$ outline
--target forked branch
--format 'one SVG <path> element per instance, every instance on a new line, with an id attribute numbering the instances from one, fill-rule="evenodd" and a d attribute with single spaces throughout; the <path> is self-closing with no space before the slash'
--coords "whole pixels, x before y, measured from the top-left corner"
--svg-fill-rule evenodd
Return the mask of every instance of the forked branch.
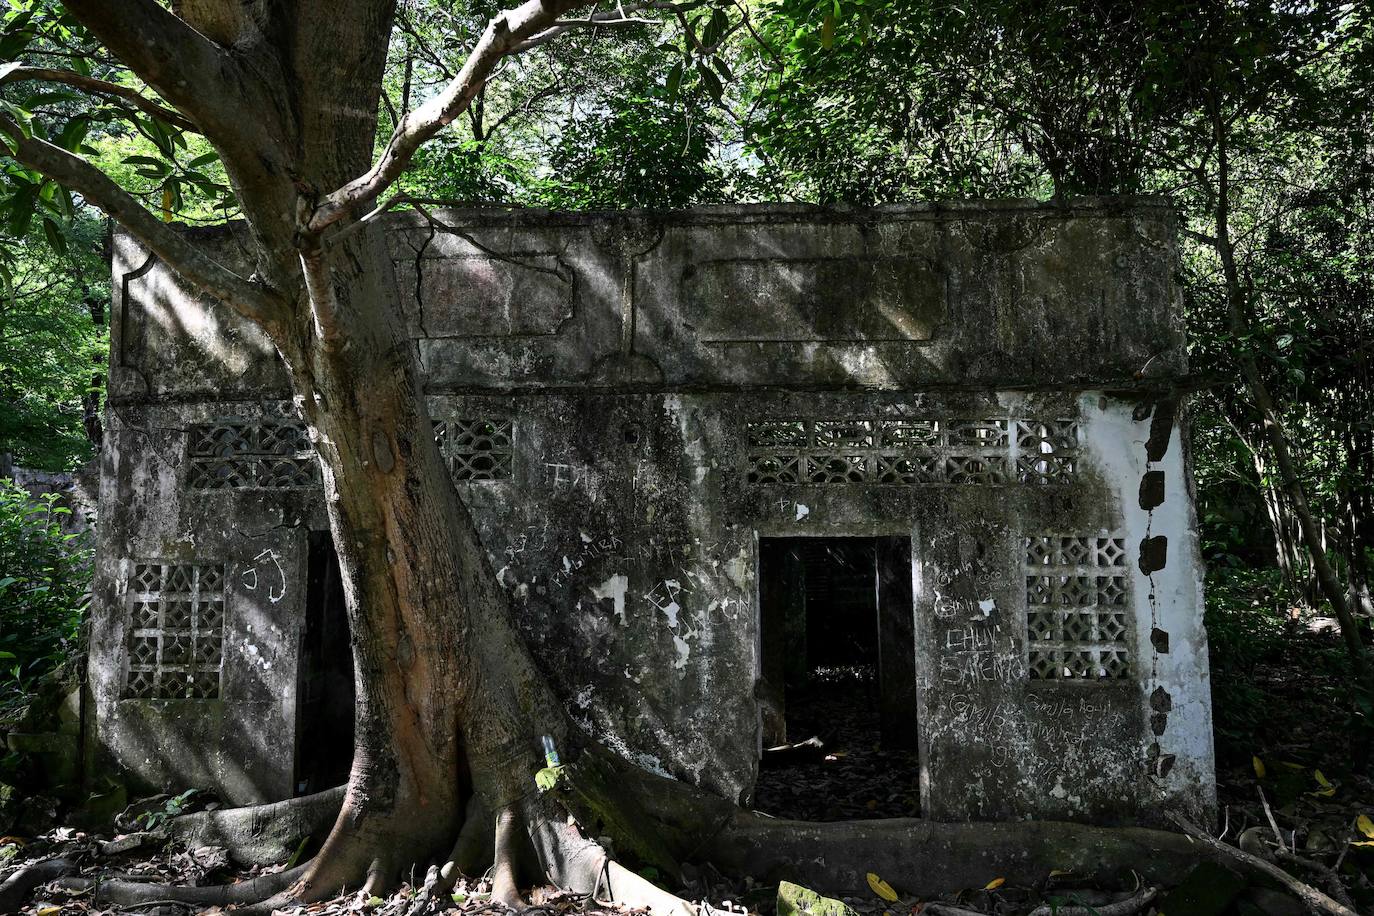
<path id="1" fill-rule="evenodd" d="M 1280 883 L 1304 903 L 1315 910 L 1337 916 L 1357 916 L 1354 910 L 1313 887 L 1302 882 L 1272 863 L 1215 839 L 1195 824 L 1178 814 L 1171 814 L 1170 818 L 1187 834 L 1212 849 L 1238 860 L 1250 869 L 1262 872 Z"/>
<path id="2" fill-rule="evenodd" d="M 218 140 L 231 139 L 242 126 L 241 110 L 223 104 L 227 86 L 254 80 L 227 50 L 202 34 L 155 0 L 64 0 L 64 6 L 118 58 L 159 95 Z"/>
<path id="3" fill-rule="evenodd" d="M 220 264 L 147 209 L 100 170 L 85 160 L 47 141 L 27 135 L 11 118 L 0 115 L 0 130 L 15 159 L 80 194 L 123 226 L 179 274 L 204 291 L 226 302 L 247 318 L 262 324 L 270 324 L 283 313 L 284 302 L 273 290 L 242 277 Z"/>
<path id="4" fill-rule="evenodd" d="M 521 43 L 513 50 L 521 52 L 546 43 L 573 29 L 593 27 L 611 27 L 636 24 L 657 24 L 658 20 L 641 17 L 635 14 L 646 12 L 669 12 L 677 15 L 704 5 L 704 0 L 644 0 L 646 2 L 618 3 L 614 9 L 594 12 L 581 19 L 560 19 L 550 27 Z"/>
<path id="5" fill-rule="evenodd" d="M 380 157 L 365 174 L 321 198 L 302 226 L 302 234 L 317 236 L 331 226 L 342 221 L 355 219 L 372 209 L 377 198 L 400 177 L 419 148 L 469 107 L 504 57 L 541 45 L 572 29 L 652 22 L 635 16 L 639 12 L 666 11 L 679 14 L 702 5 L 703 0 L 644 0 L 632 3 L 618 3 L 614 10 L 593 12 L 580 19 L 561 19 L 562 14 L 588 4 L 581 0 L 529 0 L 492 18 L 459 72 L 432 100 L 401 118 Z"/>
<path id="6" fill-rule="evenodd" d="M 526 0 L 526 2 L 491 19 L 456 77 L 438 94 L 422 106 L 404 115 L 391 136 L 384 151 L 368 172 L 322 198 L 309 216 L 303 229 L 305 233 L 317 235 L 330 226 L 354 215 L 363 207 L 367 207 L 401 175 L 418 149 L 463 112 L 483 86 L 501 60 L 515 51 L 527 39 L 554 25 L 560 15 L 582 4 L 582 0 Z"/>

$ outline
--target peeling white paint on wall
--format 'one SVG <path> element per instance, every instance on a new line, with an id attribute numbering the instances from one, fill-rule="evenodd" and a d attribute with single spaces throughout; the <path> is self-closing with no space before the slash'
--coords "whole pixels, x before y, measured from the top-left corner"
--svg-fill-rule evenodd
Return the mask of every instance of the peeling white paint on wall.
<path id="1" fill-rule="evenodd" d="M 629 583 L 628 577 L 622 574 L 614 574 L 592 590 L 594 596 L 599 600 L 609 599 L 613 601 L 614 612 L 618 618 L 621 626 L 627 626 L 626 613 L 626 594 Z"/>
<path id="2" fill-rule="evenodd" d="M 680 670 L 685 669 L 690 653 L 690 645 L 680 635 L 674 634 L 674 644 L 678 654 L 677 659 L 674 665 L 675 669 Z"/>
<path id="3" fill-rule="evenodd" d="M 1200 568 L 1194 506 L 1188 497 L 1180 418 L 1172 422 L 1166 450 L 1160 460 L 1147 462 L 1146 444 L 1150 436 L 1152 417 L 1136 421 L 1129 403 L 1112 400 L 1104 411 L 1100 392 L 1086 392 L 1080 399 L 1085 448 L 1104 478 L 1121 481 L 1121 507 L 1127 539 L 1127 556 L 1135 593 L 1137 658 L 1140 667 L 1141 699 L 1147 726 L 1141 737 L 1142 755 L 1153 745 L 1176 761 L 1166 779 L 1153 781 L 1159 793 L 1195 792 L 1205 804 L 1215 804 L 1214 766 L 1207 642 L 1202 613 L 1202 572 Z M 1165 567 L 1147 575 L 1138 567 L 1138 548 L 1145 538 L 1163 535 L 1168 541 Z M 1135 489 L 1148 469 L 1164 474 L 1164 501 L 1151 510 L 1142 509 Z M 1170 704 L 1162 735 L 1157 736 L 1147 727 L 1151 715 L 1150 697 L 1156 687 L 1166 690 Z M 1167 634 L 1168 652 L 1155 651 L 1150 638 L 1155 627 Z"/>

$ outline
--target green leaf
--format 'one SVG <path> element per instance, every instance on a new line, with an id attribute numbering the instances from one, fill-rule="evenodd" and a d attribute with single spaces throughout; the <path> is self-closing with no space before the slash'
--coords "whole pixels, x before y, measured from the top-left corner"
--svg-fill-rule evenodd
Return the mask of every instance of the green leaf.
<path id="1" fill-rule="evenodd" d="M 83 142 L 90 127 L 90 120 L 84 116 L 77 116 L 68 121 L 56 138 L 57 145 L 69 151 L 77 151 Z"/>
<path id="2" fill-rule="evenodd" d="M 31 110 L 44 105 L 56 103 L 67 103 L 80 101 L 80 97 L 71 92 L 56 90 L 47 90 L 33 93 L 25 97 L 23 101 L 23 107 Z"/>
<path id="3" fill-rule="evenodd" d="M 149 138 L 163 155 L 168 159 L 175 159 L 175 143 L 170 127 L 157 118 L 139 119 Z"/>
<path id="4" fill-rule="evenodd" d="M 31 114 L 25 110 L 4 100 L 0 100 L 0 106 L 16 123 L 25 139 L 33 137 Z"/>
<path id="5" fill-rule="evenodd" d="M 722 98 L 723 88 L 718 77 L 713 71 L 703 64 L 699 64 L 697 69 L 703 86 L 711 97 L 719 104 Z"/>
<path id="6" fill-rule="evenodd" d="M 43 229 L 48 242 L 56 254 L 63 257 L 67 252 L 67 242 L 59 226 L 51 219 L 45 216 L 42 221 Z"/>
<path id="7" fill-rule="evenodd" d="M 680 60 L 669 72 L 666 82 L 666 89 L 669 101 L 675 101 L 679 94 L 681 83 L 685 69 L 683 64 Z"/>
<path id="8" fill-rule="evenodd" d="M 128 155 L 122 160 L 125 164 L 148 166 L 162 171 L 166 171 L 170 168 L 165 160 L 143 155 Z"/>
<path id="9" fill-rule="evenodd" d="M 723 36 L 728 25 L 728 17 L 724 10 L 719 8 L 714 10 L 707 25 L 702 34 L 701 43 L 708 48 L 715 46 Z"/>
<path id="10" fill-rule="evenodd" d="M 32 42 L 35 36 L 33 32 L 25 31 L 20 31 L 0 37 L 0 58 L 13 60 Z"/>
<path id="11" fill-rule="evenodd" d="M 540 792 L 546 792 L 554 789 L 557 785 L 564 768 L 563 766 L 541 768 L 535 775 L 535 782 Z"/>
<path id="12" fill-rule="evenodd" d="M 34 211 L 37 198 L 38 186 L 31 184 L 27 184 L 19 189 L 10 199 L 8 229 L 10 235 L 20 239 L 27 233 Z"/>
<path id="13" fill-rule="evenodd" d="M 187 163 L 185 167 L 190 170 L 198 169 L 218 161 L 218 156 L 215 152 L 210 152 L 194 158 Z"/>

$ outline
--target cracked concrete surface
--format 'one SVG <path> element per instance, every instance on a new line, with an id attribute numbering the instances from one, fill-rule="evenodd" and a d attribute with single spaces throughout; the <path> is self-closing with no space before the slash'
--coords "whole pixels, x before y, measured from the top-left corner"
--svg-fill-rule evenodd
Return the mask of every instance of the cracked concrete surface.
<path id="1" fill-rule="evenodd" d="M 1204 817 L 1214 804 L 1207 650 L 1181 388 L 1188 386 L 1171 213 L 1160 201 L 1080 201 L 1059 208 L 1016 202 L 915 205 L 849 212 L 790 206 L 704 208 L 680 213 L 587 214 L 493 211 L 399 215 L 386 223 L 399 291 L 424 374 L 441 449 L 531 645 L 554 675 L 575 718 L 633 761 L 747 803 L 759 760 L 763 644 L 759 616 L 759 538 L 901 536 L 910 540 L 913 697 L 922 812 L 940 819 L 1058 817 L 1114 822 L 1159 820 L 1170 805 Z M 115 243 L 115 307 L 91 672 L 99 719 L 90 753 L 154 786 L 204 785 L 241 804 L 291 796 L 301 761 L 301 670 L 311 533 L 327 531 L 323 503 L 288 424 L 295 415 L 284 375 L 264 337 L 219 305 L 189 293 L 130 238 Z M 197 593 L 139 591 L 129 580 L 135 563 L 212 564 L 224 570 L 224 655 L 215 699 L 178 695 L 189 661 L 130 661 L 134 608 L 203 600 Z M 170 676 L 162 696 L 130 696 L 129 675 L 139 665 Z M 192 231 L 234 263 L 233 234 Z"/>

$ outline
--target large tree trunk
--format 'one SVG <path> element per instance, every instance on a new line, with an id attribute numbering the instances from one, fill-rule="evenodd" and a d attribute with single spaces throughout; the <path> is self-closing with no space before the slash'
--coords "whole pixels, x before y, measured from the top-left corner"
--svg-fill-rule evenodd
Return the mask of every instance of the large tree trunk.
<path id="1" fill-rule="evenodd" d="M 318 856 L 291 894 L 307 900 L 334 893 L 343 886 L 380 891 L 415 866 L 439 859 L 451 848 L 467 815 L 502 819 L 506 850 L 513 857 L 532 810 L 523 800 L 541 763 L 540 735 L 566 744 L 567 725 L 554 693 L 535 666 L 437 449 L 412 342 L 405 327 L 383 232 L 376 224 L 354 224 L 348 232 L 312 228 L 312 217 L 324 196 L 368 171 L 372 161 L 382 79 L 393 14 L 393 0 L 237 8 L 228 16 L 222 3 L 185 0 L 177 10 L 192 24 L 269 78 L 253 87 L 273 94 L 259 122 L 271 136 L 262 155 L 243 155 L 231 140 L 216 143 L 249 222 L 258 274 L 288 305 L 260 321 L 287 365 L 298 405 L 320 455 L 325 495 L 351 630 L 356 688 L 355 755 L 341 811 Z M 105 14 L 95 7 L 85 15 L 94 24 Z"/>
<path id="2" fill-rule="evenodd" d="M 382 232 L 372 227 L 327 250 L 303 253 L 312 318 L 281 346 L 321 457 L 325 492 L 352 633 L 357 700 L 355 754 L 348 790 L 338 822 L 300 890 L 330 892 L 365 875 L 372 889 L 391 884 L 403 870 L 447 851 L 457 835 L 465 803 L 476 793 L 487 811 L 501 812 L 527 792 L 540 762 L 540 735 L 566 736 L 559 704 L 523 644 L 466 509 L 458 498 L 436 445 L 411 342 L 403 326 Z"/>

